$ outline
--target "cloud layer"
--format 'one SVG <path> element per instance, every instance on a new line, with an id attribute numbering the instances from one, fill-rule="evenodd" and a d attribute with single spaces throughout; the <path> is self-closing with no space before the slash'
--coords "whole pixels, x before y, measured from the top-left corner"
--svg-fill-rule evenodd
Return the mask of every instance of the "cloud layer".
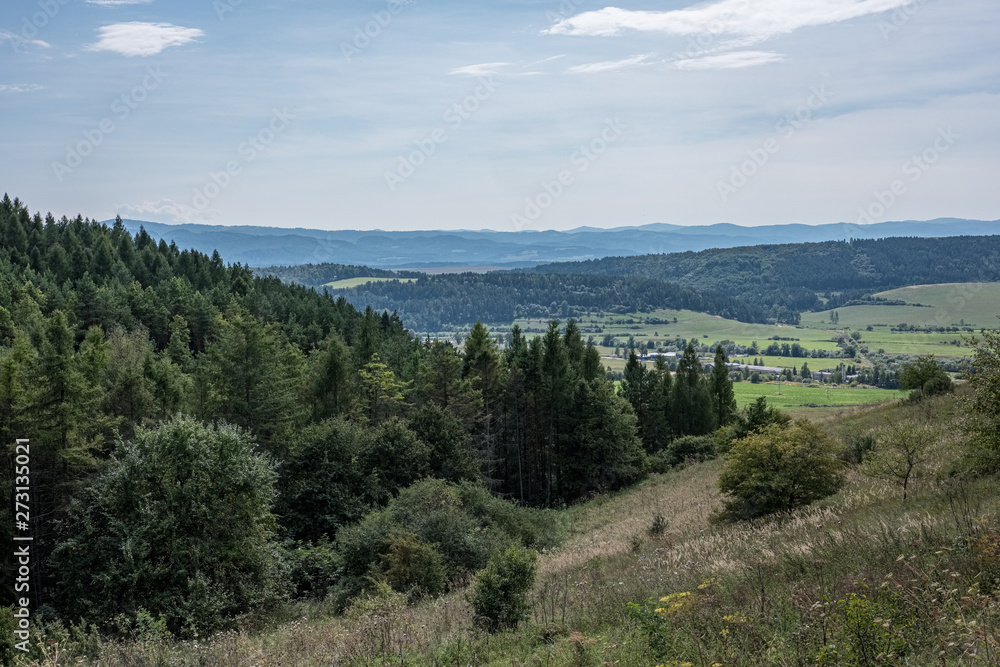
<path id="1" fill-rule="evenodd" d="M 204 36 L 203 30 L 187 28 L 166 23 L 126 22 L 109 25 L 98 29 L 99 41 L 89 46 L 90 50 L 115 52 L 129 57 L 136 56 L 150 56 L 155 55 L 172 46 L 184 45 Z"/>
<path id="2" fill-rule="evenodd" d="M 751 37 L 758 41 L 793 32 L 803 27 L 830 24 L 893 9 L 908 4 L 911 0 L 722 0 L 673 11 L 634 11 L 612 7 L 583 13 L 560 21 L 544 32 L 551 35 L 592 36 L 615 36 L 629 30 L 682 36 L 707 34 Z"/>

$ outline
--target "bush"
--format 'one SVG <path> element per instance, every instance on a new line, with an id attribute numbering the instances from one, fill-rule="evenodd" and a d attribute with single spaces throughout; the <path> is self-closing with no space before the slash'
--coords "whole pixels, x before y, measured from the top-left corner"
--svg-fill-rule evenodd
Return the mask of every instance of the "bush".
<path id="1" fill-rule="evenodd" d="M 723 512 L 724 517 L 733 520 L 748 519 L 778 512 L 786 512 L 832 494 L 839 490 L 844 480 L 836 443 L 815 425 L 803 420 L 788 429 L 773 425 L 734 443 L 719 479 L 719 490 L 728 495 Z"/>
<path id="2" fill-rule="evenodd" d="M 324 599 L 338 580 L 342 560 L 332 543 L 324 538 L 315 543 L 301 541 L 285 545 L 284 556 L 289 568 L 289 578 L 296 598 L 305 598 Z"/>
<path id="3" fill-rule="evenodd" d="M 688 460 L 702 461 L 713 457 L 715 452 L 715 442 L 712 434 L 702 436 L 687 436 L 676 439 L 665 448 L 672 465 L 678 465 Z"/>
<path id="4" fill-rule="evenodd" d="M 528 594 L 535 580 L 537 553 L 519 545 L 513 545 L 491 557 L 485 569 L 477 574 L 476 581 L 466 596 L 473 608 L 475 623 L 491 633 L 514 627 L 527 618 L 530 610 Z"/>
<path id="5" fill-rule="evenodd" d="M 424 543 L 411 533 L 404 533 L 390 538 L 388 542 L 388 552 L 382 556 L 380 566 L 381 575 L 393 590 L 412 593 L 416 597 L 442 593 L 447 583 L 446 570 L 442 556 L 434 546 Z"/>
<path id="6" fill-rule="evenodd" d="M 387 577 L 387 568 L 396 563 L 397 578 L 392 583 L 395 590 L 408 591 L 415 585 L 422 586 L 427 593 L 443 589 L 445 583 L 459 580 L 486 565 L 491 553 L 518 542 L 531 546 L 550 546 L 554 544 L 556 533 L 550 512 L 521 508 L 493 496 L 483 487 L 467 482 L 456 485 L 440 480 L 426 479 L 404 490 L 383 510 L 370 513 L 359 524 L 342 529 L 337 536 L 337 549 L 343 560 L 343 577 L 336 587 L 341 604 L 371 586 L 374 579 Z M 398 559 L 434 559 L 424 547 L 433 549 L 444 569 L 444 583 L 437 585 L 435 575 L 422 583 L 417 575 L 403 575 L 409 566 Z M 404 535 L 422 545 L 418 557 L 415 545 L 400 542 Z M 390 553 L 395 542 L 397 550 L 396 560 Z"/>
<path id="7" fill-rule="evenodd" d="M 138 429 L 134 442 L 120 443 L 116 457 L 71 512 L 66 536 L 52 554 L 52 572 L 65 596 L 61 599 L 66 617 L 96 621 L 118 616 L 136 617 L 144 609 L 151 618 L 164 618 L 170 633 L 192 637 L 233 626 L 238 618 L 279 600 L 284 593 L 286 574 L 274 537 L 275 519 L 271 512 L 275 474 L 271 462 L 255 452 L 253 438 L 232 426 L 205 426 L 189 418 L 177 417 L 152 430 Z"/>

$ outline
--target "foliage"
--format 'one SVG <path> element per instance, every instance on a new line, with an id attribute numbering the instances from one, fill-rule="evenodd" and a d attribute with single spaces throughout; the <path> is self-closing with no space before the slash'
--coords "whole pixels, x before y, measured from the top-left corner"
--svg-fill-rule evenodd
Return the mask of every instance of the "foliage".
<path id="1" fill-rule="evenodd" d="M 973 389 L 973 395 L 966 404 L 966 413 L 969 418 L 965 428 L 974 446 L 974 457 L 976 467 L 983 472 L 995 472 L 1000 470 L 1000 331 L 985 331 L 972 340 L 976 352 L 969 381 Z"/>
<path id="2" fill-rule="evenodd" d="M 520 545 L 512 545 L 506 549 L 493 555 L 484 569 L 477 573 L 476 579 L 467 596 L 473 610 L 476 624 L 491 632 L 513 628 L 527 618 L 530 607 L 527 596 L 535 580 L 537 553 Z"/>
<path id="3" fill-rule="evenodd" d="M 909 285 L 995 281 L 999 273 L 1000 236 L 981 237 L 853 239 L 849 241 L 764 245 L 680 253 L 619 257 L 545 265 L 532 269 L 537 272 L 565 274 L 624 279 L 639 277 L 677 283 L 695 289 L 729 295 L 757 308 L 768 310 L 776 320 L 796 324 L 799 311 L 833 309 L 862 296 Z"/>
<path id="4" fill-rule="evenodd" d="M 61 601 L 69 617 L 110 618 L 120 613 L 135 614 L 141 608 L 165 619 L 171 632 L 189 637 L 226 627 L 242 616 L 282 597 L 284 575 L 273 538 L 275 522 L 270 510 L 275 476 L 271 462 L 253 451 L 253 438 L 230 426 L 204 426 L 188 418 L 177 417 L 152 430 L 138 429 L 135 441 L 121 444 L 107 471 L 95 480 L 85 499 L 70 516 L 70 526 L 53 557 L 53 566 L 66 597 Z"/>
<path id="5" fill-rule="evenodd" d="M 934 446 L 940 439 L 940 434 L 932 425 L 909 422 L 890 422 L 877 432 L 874 448 L 864 456 L 861 469 L 863 473 L 872 477 L 888 480 L 901 486 L 904 500 L 906 500 L 910 483 L 924 474 L 926 464 L 935 455 Z"/>
<path id="6" fill-rule="evenodd" d="M 383 509 L 369 514 L 356 524 L 342 529 L 336 537 L 337 549 L 343 559 L 343 578 L 338 584 L 338 598 L 345 600 L 370 587 L 372 579 L 385 578 L 389 568 L 395 567 L 398 578 L 389 580 L 395 589 L 407 592 L 416 584 L 427 592 L 440 591 L 444 584 L 458 581 L 484 566 L 492 553 L 514 543 L 543 546 L 552 544 L 554 531 L 548 515 L 518 507 L 492 496 L 480 486 L 467 482 L 455 485 L 442 480 L 426 479 L 406 488 Z M 412 562 L 415 558 L 436 570 L 439 557 L 444 579 L 438 583 L 437 573 L 422 582 Z M 392 553 L 394 543 L 397 553 Z"/>
<path id="7" fill-rule="evenodd" d="M 950 377 L 937 363 L 932 355 L 919 357 L 914 362 L 903 366 L 898 379 L 900 389 L 907 390 L 913 390 L 917 396 L 931 396 L 951 392 L 954 386 Z"/>
<path id="8" fill-rule="evenodd" d="M 314 543 L 298 541 L 284 545 L 282 554 L 289 568 L 289 582 L 292 587 L 292 596 L 296 598 L 312 598 L 323 599 L 337 582 L 342 563 L 333 543 L 324 537 Z"/>
<path id="9" fill-rule="evenodd" d="M 444 561 L 439 551 L 432 545 L 423 542 L 413 534 L 402 533 L 391 536 L 387 542 L 388 552 L 382 555 L 378 568 L 379 576 L 385 580 L 393 590 L 412 593 L 416 597 L 437 595 L 443 591 L 447 583 L 447 573 Z"/>
<path id="10" fill-rule="evenodd" d="M 836 443 L 817 426 L 806 421 L 800 421 L 788 428 L 772 425 L 735 442 L 730 451 L 719 479 L 719 489 L 728 496 L 724 504 L 723 517 L 734 520 L 750 519 L 769 514 L 789 511 L 835 493 L 844 482 Z"/>

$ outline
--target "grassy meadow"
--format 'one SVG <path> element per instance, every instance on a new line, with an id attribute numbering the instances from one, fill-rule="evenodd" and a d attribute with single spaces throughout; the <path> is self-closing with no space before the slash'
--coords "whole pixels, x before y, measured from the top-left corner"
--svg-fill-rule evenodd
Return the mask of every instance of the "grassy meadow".
<path id="1" fill-rule="evenodd" d="M 900 398 L 902 394 L 898 391 L 874 388 L 839 386 L 831 386 L 815 384 L 780 383 L 780 390 L 777 382 L 762 383 L 738 382 L 733 385 L 737 400 L 738 407 L 742 408 L 751 403 L 761 396 L 766 397 L 768 404 L 788 410 L 800 410 L 809 409 L 813 406 L 830 407 L 854 406 L 895 400 Z"/>
<path id="2" fill-rule="evenodd" d="M 735 524 L 717 524 L 712 518 L 721 501 L 715 484 L 723 463 L 717 460 L 693 464 L 650 478 L 625 492 L 596 498 L 560 512 L 564 536 L 560 547 L 540 555 L 529 620 L 515 630 L 491 636 L 475 629 L 462 590 L 407 606 L 402 594 L 382 593 L 356 603 L 339 617 L 323 602 L 291 606 L 236 631 L 185 643 L 166 638 L 107 643 L 53 636 L 39 665 L 260 665 L 405 665 L 570 666 L 593 665 L 753 666 L 764 665 L 1000 665 L 1000 501 L 995 479 L 963 480 L 944 474 L 960 452 L 958 399 L 946 396 L 916 404 L 896 402 L 852 410 L 817 422 L 848 451 L 860 437 L 889 422 L 905 420 L 938 425 L 940 433 L 905 502 L 897 484 L 869 479 L 848 463 L 846 486 L 837 494 L 786 517 Z"/>
<path id="3" fill-rule="evenodd" d="M 323 286 L 332 289 L 345 289 L 357 287 L 370 283 L 397 280 L 401 282 L 412 282 L 417 280 L 413 278 L 357 277 L 327 283 Z"/>

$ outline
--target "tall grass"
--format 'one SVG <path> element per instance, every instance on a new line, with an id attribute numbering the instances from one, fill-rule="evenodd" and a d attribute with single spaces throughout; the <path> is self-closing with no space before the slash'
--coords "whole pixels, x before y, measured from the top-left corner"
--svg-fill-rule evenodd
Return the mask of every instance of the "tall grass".
<path id="1" fill-rule="evenodd" d="M 530 621 L 515 631 L 491 636 L 473 629 L 470 609 L 460 590 L 407 607 L 404 597 L 385 589 L 357 602 L 339 617 L 325 604 L 294 605 L 237 631 L 190 643 L 161 638 L 116 643 L 52 633 L 38 665 L 90 664 L 110 667 L 152 665 L 702 665 L 999 665 L 1000 653 L 1000 496 L 995 479 L 949 479 L 946 472 L 959 447 L 955 398 L 944 398 L 921 404 L 900 403 L 861 410 L 824 422 L 827 429 L 845 442 L 891 419 L 931 419 L 945 428 L 939 459 L 905 503 L 897 486 L 865 478 L 853 470 L 840 494 L 787 516 L 733 525 L 714 524 L 710 519 L 720 500 L 715 484 L 721 465 L 717 460 L 696 464 L 653 477 L 629 490 L 567 509 L 562 516 L 568 535 L 560 547 L 541 553 Z"/>

